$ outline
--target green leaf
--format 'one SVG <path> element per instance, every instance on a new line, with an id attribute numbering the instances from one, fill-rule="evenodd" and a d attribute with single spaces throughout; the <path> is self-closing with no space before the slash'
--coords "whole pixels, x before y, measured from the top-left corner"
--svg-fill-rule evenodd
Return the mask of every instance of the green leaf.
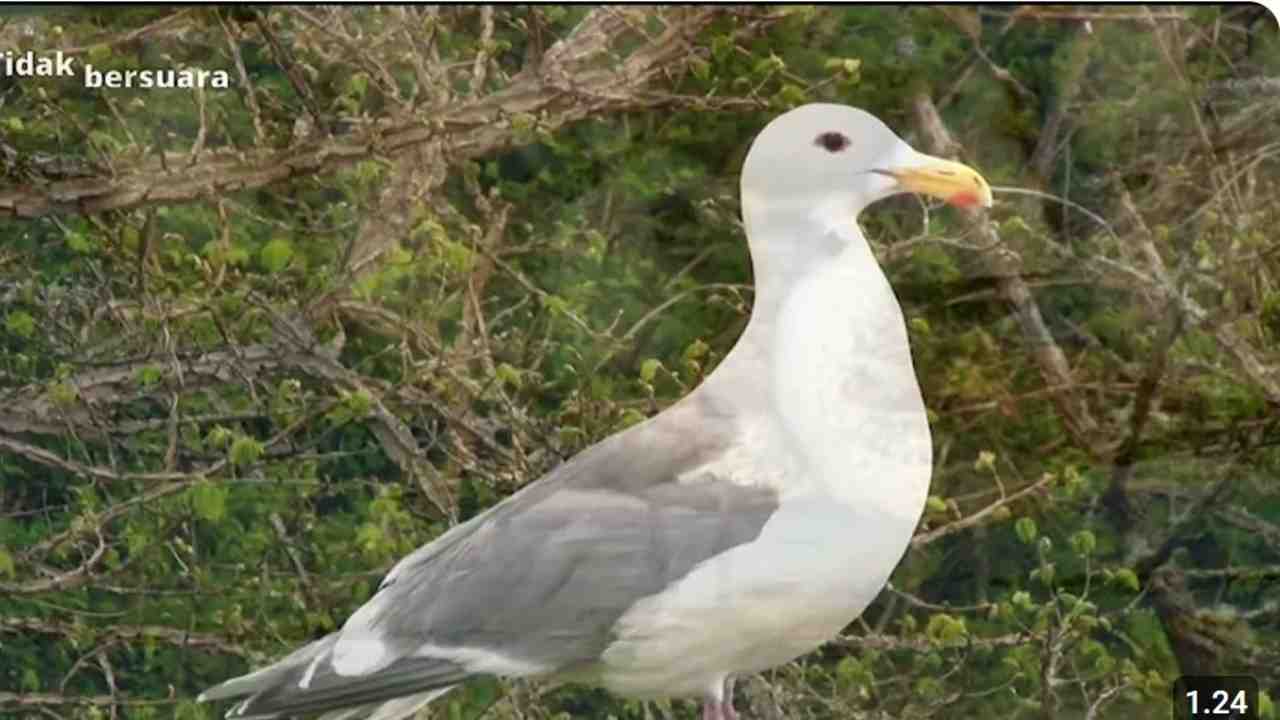
<path id="1" fill-rule="evenodd" d="M 369 83 L 369 76 L 361 71 L 350 76 L 348 80 L 348 91 L 355 96 L 359 98 L 363 98 L 367 91 Z"/>
<path id="2" fill-rule="evenodd" d="M 737 46 L 737 42 L 732 36 L 726 35 L 717 35 L 711 39 L 711 55 L 714 61 L 721 62 L 727 60 Z"/>
<path id="3" fill-rule="evenodd" d="M 700 339 L 697 339 L 684 350 L 684 358 L 687 360 L 697 360 L 705 356 L 710 349 L 709 345 Z"/>
<path id="4" fill-rule="evenodd" d="M 163 378 L 163 372 L 162 368 L 152 365 L 146 365 L 141 367 L 137 370 L 136 377 L 138 384 L 144 388 L 152 386 L 158 383 Z"/>
<path id="5" fill-rule="evenodd" d="M 22 338 L 29 338 L 34 334 L 35 328 L 35 320 L 31 315 L 21 310 L 16 310 L 9 313 L 6 318 L 5 325 L 7 331 Z"/>
<path id="6" fill-rule="evenodd" d="M 363 388 L 352 393 L 345 394 L 343 400 L 353 418 L 362 418 L 368 415 L 371 411 L 374 402 L 370 393 Z"/>
<path id="7" fill-rule="evenodd" d="M 691 61 L 690 67 L 693 74 L 699 81 L 705 81 L 710 78 L 712 67 L 710 63 L 700 58 L 696 58 Z"/>
<path id="8" fill-rule="evenodd" d="M 141 238 L 139 230 L 132 226 L 126 226 L 120 230 L 120 237 L 124 248 L 131 251 L 136 251 L 139 247 Z M 83 235 L 80 233 L 71 233 L 74 235 Z"/>
<path id="9" fill-rule="evenodd" d="M 522 376 L 520 370 L 507 363 L 503 362 L 498 364 L 495 368 L 495 376 L 500 383 L 518 389 L 522 386 Z"/>
<path id="10" fill-rule="evenodd" d="M 281 238 L 275 238 L 268 242 L 259 252 L 259 261 L 268 272 L 277 273 L 285 269 L 294 255 L 292 244 L 288 240 Z"/>
<path id="11" fill-rule="evenodd" d="M 213 522 L 221 520 L 225 516 L 228 491 L 225 486 L 207 481 L 202 481 L 191 489 L 190 496 L 192 507 L 196 515 L 201 519 Z"/>
<path id="12" fill-rule="evenodd" d="M 640 373 L 640 379 L 646 383 L 652 383 L 656 376 L 657 371 L 663 367 L 661 361 L 655 358 L 648 358 L 641 364 Z"/>
<path id="13" fill-rule="evenodd" d="M 1115 572 L 1112 578 L 1112 582 L 1121 587 L 1128 589 L 1133 592 L 1139 591 L 1140 587 L 1140 582 L 1135 572 L 1129 568 L 1121 568 Z"/>
<path id="14" fill-rule="evenodd" d="M 1083 556 L 1087 556 L 1091 555 L 1096 547 L 1096 537 L 1090 530 L 1081 530 L 1071 536 L 1070 543 L 1073 550 L 1077 554 Z"/>
<path id="15" fill-rule="evenodd" d="M 255 439 L 247 436 L 239 436 L 232 443 L 229 452 L 229 456 L 233 464 L 239 466 L 248 465 L 258 460 L 264 449 L 261 443 Z"/>
<path id="16" fill-rule="evenodd" d="M 809 101 L 808 91 L 799 85 L 792 83 L 786 83 L 779 90 L 770 100 L 773 106 L 782 109 L 792 108 L 803 104 Z"/>
<path id="17" fill-rule="evenodd" d="M 975 471 L 993 471 L 995 466 L 996 458 L 996 454 L 987 450 L 981 450 L 973 466 Z"/>
<path id="18" fill-rule="evenodd" d="M 1015 523 L 1015 532 L 1020 541 L 1026 544 L 1030 544 L 1034 542 L 1038 534 L 1038 529 L 1034 519 L 1027 517 L 1021 517 Z"/>
<path id="19" fill-rule="evenodd" d="M 559 296 L 551 294 L 547 294 L 540 297 L 540 302 L 549 310 L 554 314 L 564 314 L 568 312 L 569 308 L 568 302 L 563 298 Z"/>
<path id="20" fill-rule="evenodd" d="M 137 524 L 130 524 L 124 529 L 125 545 L 130 555 L 134 556 L 143 554 L 148 547 L 152 545 L 152 538 L 147 529 Z"/>
<path id="21" fill-rule="evenodd" d="M 846 58 L 834 57 L 829 59 L 823 64 L 826 69 L 852 76 L 858 75 L 861 65 L 861 60 L 856 58 Z"/>
<path id="22" fill-rule="evenodd" d="M 931 700 L 935 700 L 943 695 L 944 690 L 941 681 L 933 677 L 922 677 L 914 685 L 914 691 L 917 696 L 927 701 Z"/>
<path id="23" fill-rule="evenodd" d="M 372 558 L 377 558 L 386 552 L 386 542 L 384 533 L 381 527 L 375 523 L 365 523 L 357 529 L 355 540 L 357 546 L 368 556 Z"/>
<path id="24" fill-rule="evenodd" d="M 249 250 L 240 244 L 235 244 L 226 251 L 225 258 L 225 262 L 230 265 L 237 266 L 245 266 L 249 261 L 251 256 Z"/>
<path id="25" fill-rule="evenodd" d="M 55 405 L 62 407 L 67 407 L 73 404 L 79 397 L 78 389 L 72 384 L 66 381 L 53 383 L 48 388 L 49 396 Z"/>
<path id="26" fill-rule="evenodd" d="M 233 431 L 226 427 L 221 425 L 214 425 L 207 433 L 204 440 L 206 444 L 209 448 L 216 449 L 224 448 L 231 442 L 235 435 Z"/>
<path id="27" fill-rule="evenodd" d="M 92 245 L 87 236 L 82 233 L 73 231 L 66 233 L 66 241 L 68 249 L 79 254 L 86 254 L 92 250 Z"/>
<path id="28" fill-rule="evenodd" d="M 945 613 L 938 613 L 931 617 L 925 629 L 925 634 L 931 642 L 937 645 L 947 645 L 962 642 L 968 634 L 964 619 L 954 617 Z"/>
<path id="29" fill-rule="evenodd" d="M 927 512 L 934 513 L 941 513 L 946 511 L 947 505 L 943 499 L 935 495 L 930 495 L 927 500 L 926 507 Z"/>
<path id="30" fill-rule="evenodd" d="M 772 73 L 786 69 L 786 64 L 780 57 L 775 54 L 771 53 L 769 57 L 758 60 L 753 67 L 754 74 L 761 74 Z"/>
<path id="31" fill-rule="evenodd" d="M 34 667 L 26 667 L 23 671 L 20 683 L 20 689 L 30 692 L 35 692 L 41 689 L 40 675 Z"/>
<path id="32" fill-rule="evenodd" d="M 509 121 L 512 133 L 517 142 L 526 144 L 534 141 L 537 124 L 537 117 L 527 112 L 517 112 L 510 115 Z"/>
<path id="33" fill-rule="evenodd" d="M 1052 563 L 1046 563 L 1039 568 L 1031 572 L 1030 577 L 1033 580 L 1038 580 L 1046 586 L 1051 587 L 1056 575 L 1056 566 Z"/>
<path id="34" fill-rule="evenodd" d="M 0 576 L 4 576 L 12 578 L 16 575 L 16 567 L 12 556 L 5 548 L 0 547 Z"/>
<path id="35" fill-rule="evenodd" d="M 847 686 L 866 685 L 874 682 L 874 675 L 866 664 L 853 656 L 848 656 L 840 660 L 836 667 L 836 677 L 840 683 Z"/>

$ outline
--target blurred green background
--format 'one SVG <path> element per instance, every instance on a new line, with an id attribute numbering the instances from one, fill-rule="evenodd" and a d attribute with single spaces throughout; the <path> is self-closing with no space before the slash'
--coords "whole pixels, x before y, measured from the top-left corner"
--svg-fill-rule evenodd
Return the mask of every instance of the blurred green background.
<path id="1" fill-rule="evenodd" d="M 963 157 L 997 186 L 988 226 L 909 196 L 885 201 L 861 221 L 902 302 L 933 427 L 937 467 L 921 535 L 879 600 L 837 640 L 798 662 L 741 682 L 737 707 L 750 718 L 1168 718 L 1171 682 L 1182 673 L 1246 673 L 1260 679 L 1264 719 L 1280 684 L 1280 164 L 1280 44 L 1275 17 L 1259 5 L 883 7 L 34 7 L 0 11 L 0 49 L 75 57 L 76 78 L 0 76 L 0 717 L 212 718 L 222 710 L 193 703 L 197 692 L 339 627 L 398 557 L 496 502 L 589 444 L 657 412 L 693 388 L 733 344 L 751 307 L 750 268 L 738 216 L 737 173 L 750 139 L 774 114 L 807 101 L 838 101 L 871 110 L 918 148 Z M 429 718 L 694 718 L 693 702 L 630 703 L 593 689 L 488 681 L 455 692 L 426 711 Z M 100 70 L 224 71 L 230 88 L 85 88 L 84 65 Z M 919 127 L 925 111 L 938 110 L 955 146 L 935 149 Z"/>

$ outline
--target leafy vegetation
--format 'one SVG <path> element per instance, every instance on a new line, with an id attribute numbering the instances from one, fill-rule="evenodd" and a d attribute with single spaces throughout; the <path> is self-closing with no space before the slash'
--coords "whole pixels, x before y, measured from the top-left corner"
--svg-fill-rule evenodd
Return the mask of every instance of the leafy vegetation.
<path id="1" fill-rule="evenodd" d="M 17 8 L 0 12 L 0 48 L 43 56 L 58 50 L 102 70 L 203 69 L 229 72 L 230 89 L 86 88 L 79 77 L 0 77 L 0 690 L 0 717 L 215 717 L 194 695 L 338 627 L 398 557 L 493 504 L 591 443 L 657 412 L 696 386 L 733 344 L 751 307 L 750 270 L 738 217 L 736 174 L 751 138 L 777 112 L 808 101 L 846 102 L 872 110 L 922 150 L 965 157 L 996 185 L 996 208 L 982 217 L 895 198 L 864 214 L 863 224 L 903 304 L 933 426 L 937 465 L 925 520 L 891 587 L 842 636 L 813 655 L 740 684 L 738 708 L 755 718 L 1168 718 L 1170 685 L 1182 673 L 1248 673 L 1262 682 L 1261 717 L 1276 718 L 1280 660 L 1280 210 L 1280 39 L 1275 18 L 1260 6 L 1033 6 L 660 8 L 523 7 Z M 479 681 L 431 706 L 429 718 L 693 718 L 692 703 L 623 701 L 597 689 Z"/>

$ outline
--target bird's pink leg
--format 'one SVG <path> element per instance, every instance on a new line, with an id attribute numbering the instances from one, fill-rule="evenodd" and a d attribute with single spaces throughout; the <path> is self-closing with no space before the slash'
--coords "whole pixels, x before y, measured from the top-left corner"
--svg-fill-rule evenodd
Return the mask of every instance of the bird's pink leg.
<path id="1" fill-rule="evenodd" d="M 735 678 L 731 675 L 726 678 L 724 685 L 724 698 L 721 709 L 723 720 L 739 720 L 739 717 L 734 708 L 734 684 Z"/>
<path id="2" fill-rule="evenodd" d="M 723 704 L 714 700 L 706 700 L 702 706 L 702 720 L 726 720 L 723 711 Z"/>

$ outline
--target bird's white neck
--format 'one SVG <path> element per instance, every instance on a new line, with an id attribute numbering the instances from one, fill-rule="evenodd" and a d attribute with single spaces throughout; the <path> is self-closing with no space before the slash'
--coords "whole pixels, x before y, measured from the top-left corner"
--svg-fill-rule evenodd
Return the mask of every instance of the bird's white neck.
<path id="1" fill-rule="evenodd" d="M 756 271 L 753 316 L 738 344 L 721 366 L 725 375 L 743 378 L 733 385 L 758 389 L 740 401 L 783 421 L 784 429 L 805 452 L 810 483 L 854 506 L 879 509 L 915 525 L 927 494 L 931 462 L 931 442 L 900 307 L 885 277 L 850 213 L 843 223 L 811 214 L 787 216 L 775 212 L 747 219 Z"/>

